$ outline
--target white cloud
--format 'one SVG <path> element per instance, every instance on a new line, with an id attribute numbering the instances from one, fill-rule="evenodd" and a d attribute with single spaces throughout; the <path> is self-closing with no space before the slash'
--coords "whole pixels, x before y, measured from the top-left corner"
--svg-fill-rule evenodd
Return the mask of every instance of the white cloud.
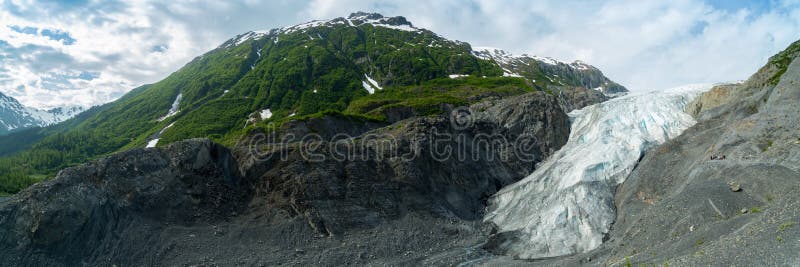
<path id="1" fill-rule="evenodd" d="M 697 1 L 643 1 L 627 0 L 605 1 L 445 0 L 441 1 L 368 0 L 314 0 L 305 2 L 285 0 L 266 1 L 246 0 L 241 2 L 194 0 L 185 0 L 162 3 L 143 1 L 118 2 L 92 1 L 74 6 L 64 2 L 0 1 L 0 90 L 29 105 L 47 107 L 76 104 L 91 105 L 110 101 L 138 85 L 156 82 L 194 58 L 238 34 L 248 30 L 280 27 L 310 20 L 344 16 L 358 10 L 381 12 L 385 15 L 404 15 L 417 26 L 430 29 L 447 37 L 469 42 L 474 45 L 501 47 L 514 52 L 548 56 L 565 60 L 582 60 L 599 67 L 608 76 L 634 90 L 660 89 L 688 83 L 745 79 L 765 62 L 767 58 L 800 37 L 800 12 L 797 1 L 773 2 L 772 8 L 764 10 L 720 8 Z M 70 45 L 39 34 L 26 34 L 10 29 L 10 25 L 63 31 L 76 41 Z M 100 74 L 92 80 L 73 77 L 83 72 Z"/>

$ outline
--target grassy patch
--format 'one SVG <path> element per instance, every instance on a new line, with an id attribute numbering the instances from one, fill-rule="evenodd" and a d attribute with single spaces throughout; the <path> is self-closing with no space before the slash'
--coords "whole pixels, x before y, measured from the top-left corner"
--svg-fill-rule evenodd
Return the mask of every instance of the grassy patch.
<path id="1" fill-rule="evenodd" d="M 752 207 L 749 209 L 750 213 L 759 213 L 763 211 L 760 207 Z"/>
<path id="2" fill-rule="evenodd" d="M 787 229 L 792 227 L 797 224 L 795 223 L 797 222 L 789 221 L 791 222 L 786 222 L 779 225 L 779 232 L 783 232 Z"/>
<path id="3" fill-rule="evenodd" d="M 441 113 L 441 105 L 446 104 L 457 106 L 468 105 L 485 95 L 491 94 L 506 95 L 514 95 L 532 91 L 530 87 L 526 84 L 524 79 L 518 78 L 496 77 L 479 78 L 473 76 L 456 79 L 435 79 L 416 86 L 398 87 L 389 88 L 352 101 L 344 113 L 353 114 L 362 114 L 369 117 L 385 119 L 384 112 L 393 109 L 410 109 L 419 115 L 426 116 Z"/>
<path id="4" fill-rule="evenodd" d="M 769 63 L 776 66 L 777 70 L 773 76 L 768 79 L 768 84 L 774 86 L 780 81 L 780 77 L 787 71 L 789 65 L 796 54 L 800 52 L 800 41 L 796 41 L 783 51 L 770 58 Z"/>

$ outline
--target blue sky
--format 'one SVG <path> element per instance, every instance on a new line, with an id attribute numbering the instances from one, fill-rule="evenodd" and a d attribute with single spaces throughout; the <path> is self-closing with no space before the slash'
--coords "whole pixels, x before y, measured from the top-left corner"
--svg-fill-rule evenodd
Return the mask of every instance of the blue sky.
<path id="1" fill-rule="evenodd" d="M 0 0 L 0 92 L 13 96 L 28 105 L 44 108 L 69 105 L 94 105 L 114 100 L 136 86 L 161 80 L 193 58 L 246 31 L 279 27 L 301 23 L 313 19 L 326 19 L 343 16 L 355 11 L 376 11 L 388 16 L 404 15 L 416 26 L 429 29 L 449 38 L 468 42 L 476 46 L 493 46 L 519 54 L 524 53 L 551 57 L 567 61 L 582 60 L 598 67 L 608 76 L 633 90 L 659 90 L 689 83 L 743 80 L 758 69 L 769 57 L 800 38 L 800 0 L 748 1 L 713 0 L 703 1 L 674 0 L 670 1 L 615 0 L 607 1 L 450 0 L 430 1 L 388 0 L 318 0 L 302 1 L 278 0 L 208 1 L 204 0 L 148 1 L 64 1 Z"/>

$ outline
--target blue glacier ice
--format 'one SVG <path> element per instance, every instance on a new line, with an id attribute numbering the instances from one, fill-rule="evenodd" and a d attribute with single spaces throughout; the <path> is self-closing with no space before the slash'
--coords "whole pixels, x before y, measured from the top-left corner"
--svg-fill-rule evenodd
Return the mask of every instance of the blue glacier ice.
<path id="1" fill-rule="evenodd" d="M 498 243 L 506 254 L 527 259 L 561 256 L 588 251 L 598 247 L 609 230 L 615 219 L 614 191 L 616 186 L 623 183 L 645 152 L 678 135 L 697 122 L 685 112 L 686 104 L 702 92 L 713 86 L 705 84 L 696 84 L 655 92 L 634 93 L 574 111 L 569 114 L 572 122 L 569 140 L 562 148 L 538 167 L 532 174 L 516 183 L 504 188 L 490 199 L 489 211 L 484 220 L 497 226 L 499 233 L 510 232 L 503 236 L 514 236 Z"/>

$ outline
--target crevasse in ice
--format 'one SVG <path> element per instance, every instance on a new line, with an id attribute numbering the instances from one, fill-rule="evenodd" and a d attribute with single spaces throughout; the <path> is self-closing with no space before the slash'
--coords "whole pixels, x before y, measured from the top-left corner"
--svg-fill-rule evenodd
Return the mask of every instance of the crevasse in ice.
<path id="1" fill-rule="evenodd" d="M 631 94 L 569 113 L 572 122 L 570 137 L 565 145 L 527 177 L 520 181 L 504 188 L 490 199 L 490 208 L 484 220 L 496 225 L 500 233 L 506 233 L 497 236 L 508 240 L 499 240 L 500 247 L 506 254 L 528 259 L 560 256 L 587 251 L 599 246 L 615 219 L 614 188 L 624 181 L 647 150 L 681 134 L 686 129 L 695 124 L 695 120 L 684 112 L 686 104 L 702 91 L 710 89 L 712 85 L 689 85 L 663 91 Z"/>

